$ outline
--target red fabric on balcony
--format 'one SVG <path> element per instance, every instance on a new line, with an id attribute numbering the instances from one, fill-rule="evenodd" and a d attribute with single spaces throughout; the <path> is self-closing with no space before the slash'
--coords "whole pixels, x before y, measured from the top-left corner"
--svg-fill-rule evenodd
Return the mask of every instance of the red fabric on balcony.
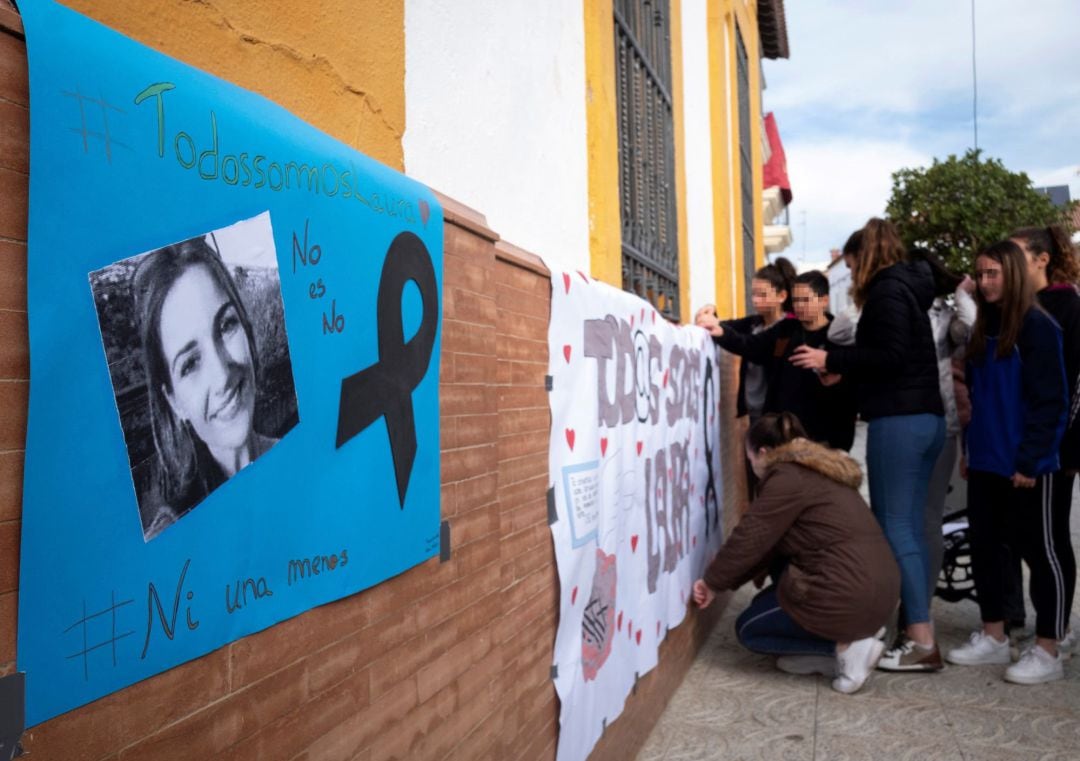
<path id="1" fill-rule="evenodd" d="M 774 114 L 770 112 L 764 116 L 765 131 L 771 154 L 770 159 L 764 164 L 763 183 L 764 188 L 776 186 L 780 187 L 783 200 L 785 205 L 789 205 L 793 197 L 789 181 L 785 154 L 780 138 Z"/>

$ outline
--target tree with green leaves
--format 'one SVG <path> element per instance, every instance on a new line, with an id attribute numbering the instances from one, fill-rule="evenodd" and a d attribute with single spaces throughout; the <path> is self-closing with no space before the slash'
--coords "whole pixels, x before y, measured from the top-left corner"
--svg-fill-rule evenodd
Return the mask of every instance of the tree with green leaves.
<path id="1" fill-rule="evenodd" d="M 892 191 L 885 213 L 897 226 L 905 244 L 909 247 L 919 246 L 935 252 L 953 271 L 970 272 L 977 250 L 1006 237 L 1015 228 L 1061 223 L 1071 230 L 1068 209 L 1056 208 L 1048 197 L 1036 191 L 1026 173 L 1012 173 L 997 159 L 983 159 L 979 150 L 968 150 L 961 158 L 951 155 L 944 161 L 935 159 L 930 167 L 902 169 L 892 174 Z"/>

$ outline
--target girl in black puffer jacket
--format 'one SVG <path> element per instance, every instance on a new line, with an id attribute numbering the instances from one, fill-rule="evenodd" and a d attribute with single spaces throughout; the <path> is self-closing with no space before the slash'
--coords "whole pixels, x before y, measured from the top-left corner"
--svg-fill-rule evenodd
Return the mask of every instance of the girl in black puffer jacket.
<path id="1" fill-rule="evenodd" d="M 854 346 L 823 350 L 801 347 L 791 358 L 796 365 L 821 371 L 825 382 L 843 375 L 857 382 L 860 415 L 868 421 L 867 462 L 872 509 L 882 526 L 901 570 L 901 595 L 908 623 L 901 644 L 885 654 L 878 668 L 907 671 L 939 671 L 944 664 L 935 642 L 929 614 L 928 550 L 923 529 L 929 479 L 944 442 L 944 410 L 940 393 L 938 364 L 928 313 L 934 298 L 934 283 L 928 263 L 910 260 L 892 223 L 875 217 L 863 227 L 861 244 L 853 271 L 853 298 L 862 310 Z"/>

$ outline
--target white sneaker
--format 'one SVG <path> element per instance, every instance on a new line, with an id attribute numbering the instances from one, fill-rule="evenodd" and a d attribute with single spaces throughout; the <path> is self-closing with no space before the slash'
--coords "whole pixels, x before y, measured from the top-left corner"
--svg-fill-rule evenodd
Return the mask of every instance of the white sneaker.
<path id="1" fill-rule="evenodd" d="M 875 637 L 870 637 L 852 642 L 845 651 L 837 653 L 836 657 L 837 669 L 839 674 L 832 682 L 833 689 L 844 694 L 851 694 L 857 692 L 865 683 L 875 668 L 885 648 L 884 643 Z"/>
<path id="2" fill-rule="evenodd" d="M 802 675 L 817 674 L 833 677 L 837 675 L 837 660 L 836 656 L 812 655 L 789 655 L 776 658 L 776 667 L 785 673 Z"/>
<path id="3" fill-rule="evenodd" d="M 1005 664 L 1011 663 L 1010 644 L 1008 639 L 1000 641 L 982 631 L 976 631 L 971 634 L 967 643 L 959 647 L 949 650 L 946 656 L 946 660 L 953 664 L 962 665 Z"/>
<path id="4" fill-rule="evenodd" d="M 1061 655 L 1051 655 L 1041 647 L 1036 645 L 1024 651 L 1019 660 L 1005 671 L 1004 680 L 1014 683 L 1030 685 L 1043 683 L 1058 680 L 1064 678 L 1064 670 Z"/>

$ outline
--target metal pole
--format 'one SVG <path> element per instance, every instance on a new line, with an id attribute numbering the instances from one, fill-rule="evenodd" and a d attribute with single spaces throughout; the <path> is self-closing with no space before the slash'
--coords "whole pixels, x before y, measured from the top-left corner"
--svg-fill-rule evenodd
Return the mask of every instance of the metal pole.
<path id="1" fill-rule="evenodd" d="M 974 141 L 974 147 L 977 152 L 978 149 L 977 101 L 977 78 L 976 55 L 976 33 L 975 10 L 975 0 L 971 0 L 971 21 L 972 43 L 972 66 L 973 88 L 973 119 Z"/>

